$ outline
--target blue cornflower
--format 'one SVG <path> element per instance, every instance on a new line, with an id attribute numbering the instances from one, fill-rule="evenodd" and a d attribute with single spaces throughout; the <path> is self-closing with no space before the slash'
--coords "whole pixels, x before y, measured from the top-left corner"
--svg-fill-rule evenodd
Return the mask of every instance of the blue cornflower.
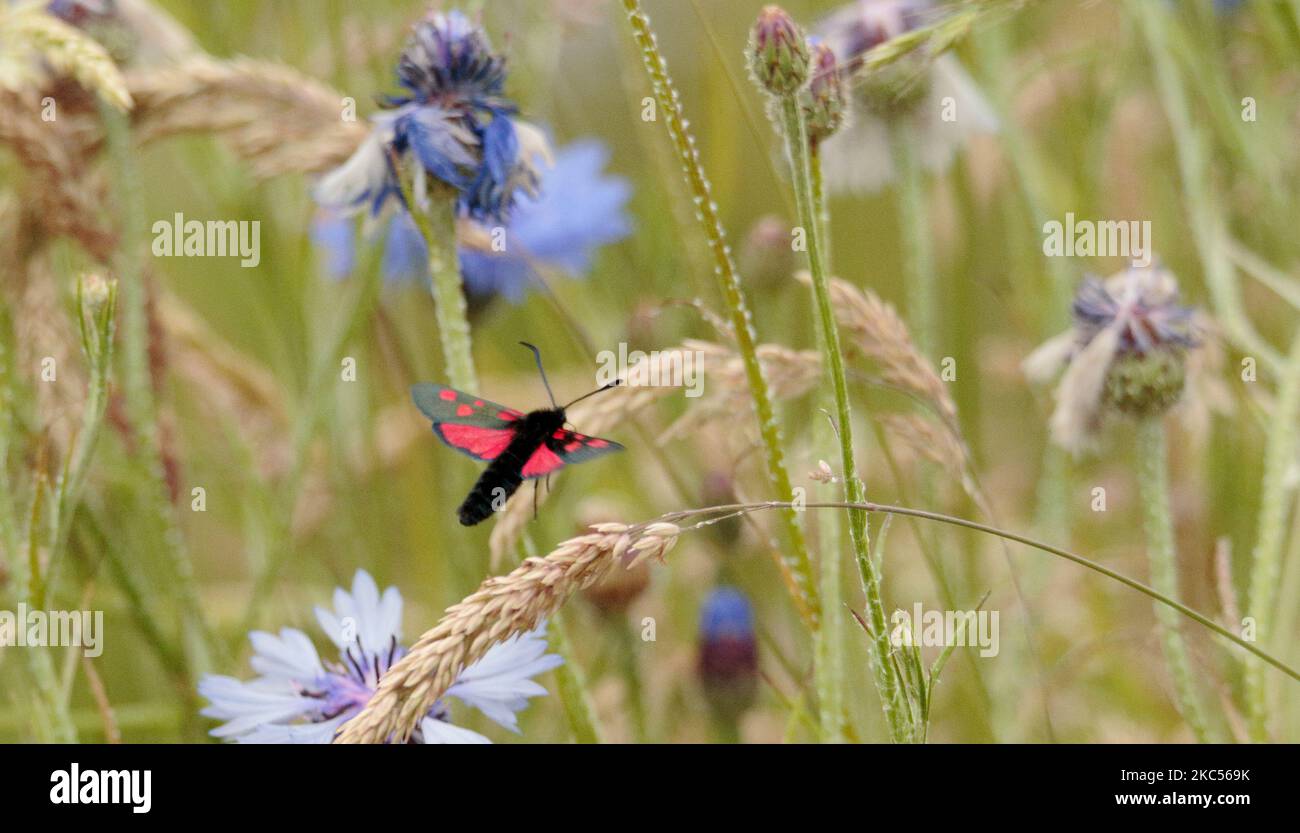
<path id="1" fill-rule="evenodd" d="M 369 573 L 357 571 L 351 593 L 336 588 L 333 611 L 316 607 L 316 620 L 341 652 L 338 662 L 323 662 L 311 640 L 300 630 L 285 627 L 278 635 L 259 631 L 249 634 L 255 652 L 250 664 L 261 676 L 248 682 L 222 675 L 204 675 L 197 691 L 211 703 L 201 714 L 226 722 L 211 732 L 216 737 L 251 743 L 329 743 L 341 725 L 358 713 L 373 695 L 382 677 L 406 652 L 400 641 L 402 599 L 395 587 L 380 593 Z M 532 677 L 562 664 L 561 657 L 547 653 L 543 626 L 495 645 L 479 660 L 463 669 L 446 695 L 478 709 L 500 726 L 518 732 L 516 713 L 526 708 L 528 698 L 547 693 Z M 487 737 L 451 724 L 447 702 L 440 700 L 423 719 L 412 740 L 423 743 L 488 743 Z"/>
<path id="2" fill-rule="evenodd" d="M 754 614 L 749 598 L 739 589 L 724 585 L 716 588 L 706 597 L 700 615 L 697 671 L 709 704 L 721 714 L 735 717 L 751 705 L 757 693 L 758 656 Z"/>
<path id="3" fill-rule="evenodd" d="M 536 196 L 521 195 L 504 228 L 504 248 L 498 252 L 491 244 L 491 231 L 478 224 L 466 225 L 458 255 L 468 296 L 481 300 L 500 295 L 519 302 L 529 287 L 539 280 L 538 269 L 553 268 L 577 277 L 588 271 L 596 248 L 625 238 L 631 231 L 631 222 L 625 210 L 632 190 L 624 178 L 603 173 L 610 154 L 602 142 L 592 139 L 573 142 L 556 153 L 553 167 L 542 172 Z M 426 281 L 428 262 L 427 246 L 408 213 L 399 210 L 390 217 L 384 235 L 383 273 L 388 282 Z M 328 273 L 339 278 L 351 273 L 355 265 L 355 240 L 352 222 L 336 214 L 325 214 L 315 224 L 314 240 L 326 252 Z"/>
<path id="4" fill-rule="evenodd" d="M 748 597 L 739 589 L 724 585 L 716 588 L 707 596 L 701 609 L 699 634 L 700 656 L 699 668 L 702 676 L 723 682 L 751 676 L 756 673 L 757 655 L 754 614 Z"/>
<path id="5" fill-rule="evenodd" d="M 536 128 L 516 119 L 517 107 L 504 96 L 505 58 L 494 52 L 485 32 L 461 13 L 432 11 L 417 24 L 398 62 L 397 77 L 403 93 L 385 98 L 386 109 L 372 118 L 374 130 L 348 161 L 321 179 L 316 188 L 316 199 L 325 206 L 353 210 L 367 207 L 376 214 L 390 198 L 400 195 L 393 162 L 409 167 L 418 205 L 428 205 L 431 185 L 440 184 L 456 196 L 459 212 L 479 220 L 501 223 L 508 215 L 519 193 L 531 193 L 536 185 L 538 160 L 550 156 L 544 137 Z"/>

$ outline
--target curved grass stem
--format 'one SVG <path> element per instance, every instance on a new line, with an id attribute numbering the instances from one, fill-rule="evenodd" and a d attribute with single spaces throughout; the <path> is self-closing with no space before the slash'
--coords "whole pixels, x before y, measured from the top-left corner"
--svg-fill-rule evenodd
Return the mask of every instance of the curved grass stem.
<path id="1" fill-rule="evenodd" d="M 1255 644 L 1234 633 L 1209 617 L 1156 589 L 1076 553 L 1033 538 L 986 524 L 932 511 L 866 501 L 859 503 L 821 501 L 804 503 L 805 509 L 858 509 L 871 513 L 905 516 L 947 524 L 995 536 L 1036 549 L 1074 563 L 1107 577 L 1136 591 L 1212 631 L 1218 636 L 1255 656 L 1300 683 L 1300 672 Z M 668 513 L 655 520 L 673 522 L 704 514 L 737 514 L 790 507 L 790 502 L 772 502 L 721 505 Z M 718 518 L 711 518 L 706 522 L 715 522 Z"/>

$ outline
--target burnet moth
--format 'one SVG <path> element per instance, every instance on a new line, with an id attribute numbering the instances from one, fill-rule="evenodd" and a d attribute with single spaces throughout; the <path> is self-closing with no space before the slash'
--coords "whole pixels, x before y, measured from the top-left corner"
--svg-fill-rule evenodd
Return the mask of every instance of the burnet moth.
<path id="1" fill-rule="evenodd" d="M 431 383 L 415 384 L 411 390 L 414 403 L 432 423 L 432 430 L 445 444 L 473 458 L 490 463 L 458 509 L 460 524 L 467 526 L 478 524 L 499 509 L 525 480 L 546 476 L 567 464 L 585 461 L 624 448 L 615 442 L 570 431 L 565 428 L 566 409 L 581 400 L 617 385 L 617 381 L 597 389 L 561 407 L 557 405 L 547 380 L 538 348 L 525 342 L 519 342 L 532 351 L 552 407 L 524 413 L 448 387 Z"/>

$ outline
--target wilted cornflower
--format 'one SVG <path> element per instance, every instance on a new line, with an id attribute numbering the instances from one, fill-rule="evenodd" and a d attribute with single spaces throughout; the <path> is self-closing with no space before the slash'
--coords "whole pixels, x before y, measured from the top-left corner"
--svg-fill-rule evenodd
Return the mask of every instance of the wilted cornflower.
<path id="1" fill-rule="evenodd" d="M 874 193 L 896 177 L 890 134 L 893 123 L 905 119 L 921 163 L 929 170 L 945 170 L 959 147 L 972 135 L 997 131 L 997 117 L 967 72 L 952 55 L 941 55 L 931 61 L 918 50 L 891 64 L 869 73 L 859 70 L 863 56 L 873 48 L 924 23 L 933 6 L 929 0 L 854 0 L 819 23 L 814 31 L 837 57 L 849 91 L 850 111 L 844 127 L 825 143 L 823 161 L 826 180 L 832 191 Z M 951 98 L 951 111 L 945 112 L 944 99 Z"/>
<path id="2" fill-rule="evenodd" d="M 504 227 L 503 250 L 494 249 L 491 230 L 471 221 L 463 222 L 459 257 L 465 288 L 472 304 L 500 295 L 517 302 L 539 279 L 538 268 L 552 268 L 575 277 L 588 272 L 596 248 L 625 238 L 631 232 L 631 221 L 625 209 L 632 190 L 624 178 L 603 173 L 610 153 L 598 140 L 579 140 L 558 151 L 553 166 L 543 171 L 536 196 L 521 196 Z M 398 210 L 388 219 L 382 267 L 386 282 L 427 281 L 428 253 L 426 244 L 407 212 Z M 328 273 L 337 278 L 347 277 L 356 265 L 354 223 L 338 213 L 326 213 L 315 222 L 314 240 L 326 251 Z"/>
<path id="3" fill-rule="evenodd" d="M 321 179 L 316 188 L 316 199 L 327 207 L 356 210 L 365 207 L 377 214 L 389 198 L 401 195 L 392 161 L 409 169 L 417 206 L 426 207 L 431 198 L 455 195 L 459 212 L 473 218 L 494 223 L 505 220 L 519 192 L 532 193 L 538 178 L 537 163 L 550 155 L 545 139 L 538 129 L 515 118 L 517 107 L 504 96 L 505 58 L 494 52 L 485 32 L 462 13 L 432 11 L 416 26 L 400 58 L 396 75 L 404 93 L 385 99 L 386 110 L 373 117 L 374 130 L 348 161 Z"/>
<path id="4" fill-rule="evenodd" d="M 697 672 L 710 705 L 718 715 L 733 721 L 753 704 L 757 692 L 758 674 L 757 640 L 755 634 L 754 614 L 748 597 L 737 588 L 723 585 L 714 589 L 705 599 L 700 616 Z"/>
<path id="5" fill-rule="evenodd" d="M 211 732 L 213 736 L 248 743 L 329 743 L 341 725 L 358 713 L 372 697 L 382 677 L 406 652 L 400 641 L 402 599 L 396 588 L 388 588 L 381 594 L 368 572 L 357 571 L 350 594 L 340 588 L 334 591 L 334 611 L 316 608 L 316 620 L 341 652 L 337 662 L 323 662 L 305 632 L 285 627 L 278 635 L 259 631 L 249 634 L 255 652 L 250 665 L 261 675 L 250 682 L 222 675 L 206 675 L 199 681 L 198 692 L 211 703 L 201 714 L 226 722 Z M 562 664 L 560 656 L 548 654 L 542 627 L 494 645 L 481 659 L 465 668 L 446 694 L 476 708 L 500 726 L 518 732 L 516 713 L 526 708 L 528 698 L 547 693 L 532 677 Z M 441 699 L 423 719 L 412 741 L 420 743 L 489 743 L 487 737 L 452 724 L 447 703 Z"/>
<path id="6" fill-rule="evenodd" d="M 1056 391 L 1056 405 L 1050 424 L 1053 440 L 1068 450 L 1078 453 L 1093 444 L 1107 414 L 1118 413 L 1138 418 L 1155 417 L 1165 412 L 1178 401 L 1185 383 L 1185 351 L 1198 344 L 1193 310 L 1180 304 L 1177 281 L 1167 269 L 1154 265 L 1131 267 L 1103 281 L 1091 276 L 1079 287 L 1072 308 L 1074 326 L 1069 331 L 1046 342 L 1025 360 L 1024 369 L 1030 380 L 1045 381 L 1066 368 Z"/>

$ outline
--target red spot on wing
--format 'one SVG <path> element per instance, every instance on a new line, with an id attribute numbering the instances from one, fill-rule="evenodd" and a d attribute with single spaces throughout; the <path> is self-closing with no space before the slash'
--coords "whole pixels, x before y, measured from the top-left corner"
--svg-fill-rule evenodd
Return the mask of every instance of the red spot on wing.
<path id="1" fill-rule="evenodd" d="M 564 465 L 564 461 L 552 451 L 544 445 L 540 445 L 530 457 L 522 469 L 522 476 L 526 478 L 542 476 L 558 469 Z"/>
<path id="2" fill-rule="evenodd" d="M 440 398 L 446 401 L 454 401 L 456 398 L 456 392 L 450 389 L 444 389 L 439 392 Z"/>
<path id="3" fill-rule="evenodd" d="M 587 445 L 593 448 L 603 448 L 609 445 L 608 441 L 598 438 L 591 438 L 586 441 Z"/>
<path id="4" fill-rule="evenodd" d="M 521 417 L 523 413 L 510 409 L 504 409 L 497 414 L 497 418 L 508 421 L 513 421 Z"/>
<path id="5" fill-rule="evenodd" d="M 438 423 L 436 427 L 445 442 L 484 460 L 496 459 L 506 448 L 515 434 L 512 430 L 487 428 L 477 426 L 448 423 Z"/>
<path id="6" fill-rule="evenodd" d="M 474 408 L 469 405 L 461 403 L 456 410 L 456 415 L 462 417 L 471 416 L 474 412 Z"/>
<path id="7" fill-rule="evenodd" d="M 484 406 L 484 401 L 480 399 L 481 400 L 475 400 L 474 405 L 476 407 L 480 408 Z"/>

